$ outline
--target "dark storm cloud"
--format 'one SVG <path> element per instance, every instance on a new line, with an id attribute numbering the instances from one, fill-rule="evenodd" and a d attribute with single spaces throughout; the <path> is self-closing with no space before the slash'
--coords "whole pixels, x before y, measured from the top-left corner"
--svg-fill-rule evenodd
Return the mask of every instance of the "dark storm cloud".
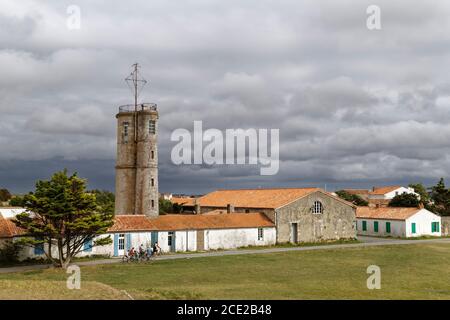
<path id="1" fill-rule="evenodd" d="M 88 178 L 92 187 L 114 189 L 115 117 L 118 105 L 132 103 L 131 95 L 123 80 L 130 73 L 130 65 L 136 61 L 141 62 L 143 75 L 150 81 L 140 99 L 158 103 L 160 112 L 159 137 L 161 191 L 196 193 L 222 187 L 289 186 L 326 185 L 330 188 L 346 186 L 358 187 L 390 182 L 403 183 L 418 180 L 429 182 L 449 174 L 450 136 L 450 77 L 446 67 L 450 62 L 450 5 L 444 0 L 430 4 L 424 1 L 376 1 L 381 8 L 382 28 L 379 32 L 366 29 L 366 8 L 373 2 L 354 0 L 332 1 L 214 1 L 194 0 L 181 2 L 153 1 L 133 1 L 133 5 L 120 1 L 23 1 L 3 0 L 0 9 L 0 183 L 16 191 L 30 190 L 35 180 L 49 176 L 53 171 L 66 167 Z M 274 177 L 262 177 L 255 166 L 176 166 L 171 163 L 171 132 L 178 128 L 192 129 L 194 120 L 202 120 L 204 128 L 280 128 L 280 172 Z M 67 7 L 74 4 L 81 8 L 81 30 L 70 30 L 66 27 Z"/>

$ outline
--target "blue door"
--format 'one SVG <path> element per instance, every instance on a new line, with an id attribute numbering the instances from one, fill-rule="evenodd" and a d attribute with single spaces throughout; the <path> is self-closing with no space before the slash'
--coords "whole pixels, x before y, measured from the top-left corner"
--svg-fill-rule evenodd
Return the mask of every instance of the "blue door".
<path id="1" fill-rule="evenodd" d="M 84 242 L 84 246 L 83 251 L 88 252 L 92 252 L 92 249 L 93 243 L 92 239 L 90 239 Z"/>
<path id="2" fill-rule="evenodd" d="M 158 243 L 158 233 L 157 231 L 153 231 L 152 233 L 151 231 L 151 243 L 152 247 L 157 241 Z"/>
<path id="3" fill-rule="evenodd" d="M 44 250 L 44 243 L 39 243 L 34 246 L 34 254 L 37 255 L 41 255 L 45 253 Z M 42 238 L 38 238 L 35 240 L 42 241 Z"/>
<path id="4" fill-rule="evenodd" d="M 176 250 L 175 242 L 176 244 L 175 237 L 175 232 L 168 232 L 168 246 L 170 247 L 170 251 L 173 252 L 177 251 Z"/>
<path id="5" fill-rule="evenodd" d="M 130 251 L 130 250 L 132 246 L 131 233 L 127 233 L 126 236 L 126 248 L 127 252 Z"/>
<path id="6" fill-rule="evenodd" d="M 114 248 L 114 256 L 116 256 L 116 258 L 119 254 L 119 236 L 118 234 L 114 234 L 114 242 L 113 240 Z"/>

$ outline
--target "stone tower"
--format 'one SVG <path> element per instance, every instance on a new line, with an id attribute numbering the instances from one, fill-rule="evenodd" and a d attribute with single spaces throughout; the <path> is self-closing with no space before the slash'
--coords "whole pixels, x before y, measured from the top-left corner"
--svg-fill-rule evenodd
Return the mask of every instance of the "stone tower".
<path id="1" fill-rule="evenodd" d="M 159 197 L 158 188 L 157 124 L 158 116 L 157 108 L 155 104 L 140 104 L 137 111 L 133 110 L 134 106 L 124 106 L 120 107 L 119 112 L 116 116 L 117 120 L 117 149 L 116 172 L 116 189 L 115 214 L 143 214 L 152 217 L 158 216 L 159 212 L 158 199 Z"/>
<path id="2" fill-rule="evenodd" d="M 157 124 L 158 116 L 157 105 L 151 103 L 139 104 L 135 103 L 134 105 L 127 105 L 119 107 L 119 112 L 116 116 L 117 120 L 117 149 L 115 193 L 115 215 L 121 215 L 126 214 L 145 215 L 149 217 L 157 217 L 159 214 L 158 170 L 157 135 L 158 131 Z M 135 102 L 137 102 L 137 93 L 135 97 Z M 137 65 L 136 67 L 136 78 L 137 80 Z"/>

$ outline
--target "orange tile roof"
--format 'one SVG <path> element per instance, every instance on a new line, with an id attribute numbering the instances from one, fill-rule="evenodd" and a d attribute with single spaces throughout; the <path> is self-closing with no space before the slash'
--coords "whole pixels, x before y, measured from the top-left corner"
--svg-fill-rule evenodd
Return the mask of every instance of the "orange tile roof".
<path id="1" fill-rule="evenodd" d="M 369 192 L 369 190 L 367 189 L 342 189 L 345 191 L 350 194 L 357 194 L 355 195 L 362 194 L 368 194 Z"/>
<path id="2" fill-rule="evenodd" d="M 117 231 L 141 231 L 152 230 L 154 227 L 149 218 L 143 215 L 116 215 L 114 218 L 114 225 L 107 230 L 112 232 Z"/>
<path id="3" fill-rule="evenodd" d="M 148 218 L 143 215 L 119 215 L 115 217 L 115 225 L 109 229 L 110 232 L 141 231 L 165 231 L 188 230 L 217 229 L 242 228 L 271 227 L 276 226 L 263 213 L 235 213 L 233 214 L 201 215 L 191 215 L 176 214 L 162 215 L 156 218 Z"/>
<path id="4" fill-rule="evenodd" d="M 226 214 L 231 214 L 244 213 L 242 212 L 234 212 L 228 213 L 227 210 L 228 209 L 218 209 L 210 211 L 201 214 L 204 215 L 211 215 Z M 255 212 L 245 212 L 245 214 L 254 213 L 259 213 L 261 212 L 257 212 L 253 211 Z"/>
<path id="5" fill-rule="evenodd" d="M 383 195 L 387 193 L 391 192 L 399 188 L 401 188 L 401 186 L 385 186 L 383 187 L 375 187 L 372 189 L 374 190 L 368 193 L 378 195 Z"/>
<path id="6" fill-rule="evenodd" d="M 257 208 L 265 208 L 276 209 L 298 199 L 320 190 L 319 188 L 274 188 L 272 189 L 246 189 L 224 190 L 217 190 L 199 198 L 199 205 L 207 207 L 226 207 L 229 203 L 236 207 Z"/>
<path id="7" fill-rule="evenodd" d="M 10 238 L 21 235 L 25 234 L 24 230 L 16 226 L 14 222 L 10 219 L 7 219 L 3 218 L 0 214 L 0 238 Z"/>
<path id="8" fill-rule="evenodd" d="M 181 205 L 190 206 L 194 206 L 195 202 L 195 198 L 189 197 L 172 197 L 171 202 L 174 203 Z"/>
<path id="9" fill-rule="evenodd" d="M 201 214 L 203 215 L 212 215 L 223 214 L 227 214 L 227 210 L 225 209 L 218 209 L 210 211 L 203 213 Z"/>
<path id="10" fill-rule="evenodd" d="M 420 208 L 396 207 L 382 207 L 378 208 L 368 207 L 358 207 L 356 211 L 356 217 L 359 218 L 375 219 L 396 220 L 405 220 L 421 210 Z"/>

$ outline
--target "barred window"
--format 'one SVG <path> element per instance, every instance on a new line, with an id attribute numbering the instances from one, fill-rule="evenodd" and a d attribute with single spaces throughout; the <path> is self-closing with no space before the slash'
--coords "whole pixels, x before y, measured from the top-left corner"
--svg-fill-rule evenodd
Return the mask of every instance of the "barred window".
<path id="1" fill-rule="evenodd" d="M 315 214 L 322 214 L 323 212 L 323 206 L 321 202 L 319 201 L 315 201 L 312 209 L 312 213 Z"/>
<path id="2" fill-rule="evenodd" d="M 123 139 L 125 143 L 128 142 L 129 130 L 129 123 L 127 122 L 123 122 Z"/>
<path id="3" fill-rule="evenodd" d="M 263 240 L 264 238 L 264 232 L 263 228 L 258 228 L 258 240 Z"/>
<path id="4" fill-rule="evenodd" d="M 156 130 L 156 121 L 152 120 L 149 120 L 149 133 L 151 134 L 155 134 Z"/>

